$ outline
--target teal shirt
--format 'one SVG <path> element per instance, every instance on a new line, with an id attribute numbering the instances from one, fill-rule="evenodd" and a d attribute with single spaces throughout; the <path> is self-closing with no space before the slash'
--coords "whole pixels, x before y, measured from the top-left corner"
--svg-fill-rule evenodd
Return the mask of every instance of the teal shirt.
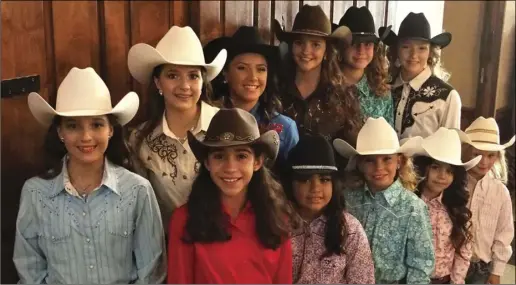
<path id="1" fill-rule="evenodd" d="M 374 262 L 376 283 L 388 284 L 406 278 L 406 284 L 429 284 L 430 276 L 433 271 L 435 262 L 432 231 L 428 209 L 425 203 L 413 193 L 403 187 L 398 179 L 386 190 L 373 194 L 366 185 L 363 189 L 345 190 L 345 197 L 348 211 L 360 221 L 364 228 L 370 244 Z"/>
<path id="2" fill-rule="evenodd" d="M 369 117 L 377 118 L 380 117 L 384 117 L 387 122 L 394 128 L 394 117 L 393 102 L 391 92 L 387 90 L 388 94 L 381 96 L 381 97 L 374 94 L 369 85 L 367 80 L 367 76 L 364 74 L 361 79 L 356 85 L 359 95 L 359 99 L 361 111 L 364 117 L 364 122 Z"/>

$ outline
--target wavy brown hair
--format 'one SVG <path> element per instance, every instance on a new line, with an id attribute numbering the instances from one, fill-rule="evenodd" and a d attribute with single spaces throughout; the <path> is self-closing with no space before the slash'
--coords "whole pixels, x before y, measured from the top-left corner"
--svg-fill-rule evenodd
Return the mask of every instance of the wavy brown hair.
<path id="1" fill-rule="evenodd" d="M 43 165 L 44 169 L 40 172 L 39 177 L 48 180 L 52 179 L 61 174 L 63 165 L 63 158 L 67 153 L 66 147 L 60 139 L 57 131 L 62 121 L 62 117 L 57 115 L 56 115 L 51 124 L 44 139 L 43 149 L 44 155 Z M 105 153 L 105 157 L 112 163 L 124 167 L 132 172 L 132 164 L 129 158 L 129 149 L 124 138 L 125 138 L 125 131 L 116 119 L 114 115 L 108 114 L 107 116 L 109 124 L 113 127 L 113 134 L 109 141 L 108 146 Z"/>
<path id="2" fill-rule="evenodd" d="M 255 218 L 256 232 L 261 243 L 265 248 L 276 249 L 290 236 L 293 226 L 297 226 L 295 210 L 285 197 L 281 184 L 272 177 L 267 167 L 263 166 L 254 173 L 247 188 L 247 200 L 251 203 Z M 221 191 L 211 178 L 210 173 L 205 166 L 201 163 L 200 171 L 193 183 L 192 190 L 187 203 L 188 217 L 185 226 L 185 233 L 181 240 L 186 243 L 210 243 L 227 241 L 231 239 L 231 235 L 228 231 L 230 217 L 222 211 Z M 260 148 L 254 147 L 256 159 L 264 152 Z"/>
<path id="3" fill-rule="evenodd" d="M 324 86 L 325 92 L 323 92 L 324 100 L 329 106 L 336 107 L 341 103 L 343 107 L 341 114 L 348 123 L 346 127 L 355 138 L 362 125 L 360 106 L 357 95 L 351 88 L 346 88 L 345 79 L 341 71 L 337 58 L 338 53 L 335 42 L 326 39 L 326 46 L 325 57 L 321 64 L 320 85 Z M 280 73 L 280 90 L 287 90 L 288 86 L 295 80 L 296 70 L 296 66 L 292 54 L 293 42 L 300 39 L 300 36 L 288 37 L 288 51 L 285 62 L 281 65 L 284 67 Z"/>
<path id="4" fill-rule="evenodd" d="M 388 95 L 391 87 L 388 83 L 389 79 L 389 67 L 388 60 L 386 54 L 386 46 L 381 42 L 379 42 L 374 45 L 374 52 L 372 60 L 365 69 L 365 72 L 367 79 L 369 85 L 374 94 L 380 97 Z M 346 64 L 342 56 L 338 55 L 338 59 L 341 69 L 344 69 Z M 339 54 L 345 51 L 345 49 L 350 48 L 350 46 L 344 45 L 339 45 Z"/>
<path id="5" fill-rule="evenodd" d="M 450 238 L 457 254 L 461 255 L 461 249 L 464 245 L 472 240 L 472 235 L 470 229 L 471 225 L 470 222 L 472 214 L 467 205 L 469 198 L 469 193 L 467 189 L 467 173 L 464 167 L 460 166 L 451 165 L 453 173 L 453 180 L 450 186 L 443 191 L 442 202 L 446 208 L 453 225 Z M 420 159 L 422 169 L 428 177 L 429 168 L 435 161 L 434 159 L 427 157 L 423 157 Z M 423 193 L 424 187 L 427 182 L 425 177 L 419 184 L 415 193 L 420 197 Z"/>

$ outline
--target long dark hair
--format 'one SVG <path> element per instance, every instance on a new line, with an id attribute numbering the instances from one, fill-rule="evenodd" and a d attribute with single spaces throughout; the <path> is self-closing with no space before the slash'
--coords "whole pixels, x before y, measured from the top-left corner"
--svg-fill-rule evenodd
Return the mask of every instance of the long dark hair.
<path id="1" fill-rule="evenodd" d="M 43 148 L 44 152 L 44 169 L 40 172 L 39 177 L 48 180 L 53 179 L 61 173 L 63 164 L 62 158 L 67 154 L 66 147 L 60 139 L 57 131 L 62 121 L 62 117 L 56 115 L 53 120 L 51 125 L 48 130 L 44 140 Z M 123 167 L 132 171 L 132 165 L 129 156 L 129 150 L 124 137 L 125 137 L 124 130 L 113 115 L 109 114 L 107 117 L 110 124 L 113 128 L 113 134 L 109 141 L 108 146 L 106 150 L 105 155 L 110 162 Z"/>
<path id="2" fill-rule="evenodd" d="M 247 188 L 247 199 L 250 203 L 254 212 L 256 231 L 261 244 L 265 247 L 271 249 L 276 249 L 289 237 L 295 212 L 293 208 L 285 198 L 282 186 L 271 175 L 266 167 L 262 165 L 261 170 L 255 171 Z M 217 185 L 212 180 L 209 172 L 202 163 L 200 171 L 193 183 L 191 192 L 187 204 L 188 217 L 185 226 L 185 234 L 181 239 L 186 243 L 193 243 L 197 242 L 208 243 L 231 240 L 231 235 L 228 231 L 230 217 L 222 211 L 221 192 Z M 261 150 L 255 149 L 256 158 L 260 156 Z"/>
<path id="3" fill-rule="evenodd" d="M 343 245 L 345 244 L 348 235 L 345 217 L 343 213 L 345 209 L 345 202 L 340 181 L 336 174 L 331 175 L 332 185 L 332 196 L 329 202 L 325 207 L 322 214 L 327 218 L 325 229 L 325 234 L 324 243 L 327 251 L 320 257 L 323 258 L 335 254 L 340 255 L 345 253 Z M 287 177 L 283 179 L 283 183 L 286 196 L 294 205 L 298 206 L 298 203 L 295 198 L 292 183 L 295 180 L 307 180 L 312 175 L 302 175 L 296 174 L 291 171 Z"/>
<path id="4" fill-rule="evenodd" d="M 456 253 L 460 255 L 460 251 L 463 245 L 472 239 L 472 235 L 470 231 L 470 221 L 472 214 L 467 205 L 469 198 L 469 193 L 467 190 L 467 173 L 464 167 L 451 165 L 453 172 L 453 180 L 450 186 L 444 190 L 443 194 L 442 201 L 447 210 L 453 225 L 450 237 Z M 429 157 L 421 157 L 421 169 L 428 173 L 428 169 L 435 160 Z M 420 182 L 415 193 L 420 197 L 422 194 L 424 186 L 426 182 L 426 178 Z"/>
<path id="5" fill-rule="evenodd" d="M 133 151 L 139 154 L 144 138 L 146 137 L 161 123 L 165 109 L 165 100 L 159 93 L 153 79 L 148 86 L 148 90 L 149 98 L 145 121 L 141 129 L 137 134 Z M 205 68 L 201 67 L 201 76 L 203 80 L 203 84 L 200 98 L 198 103 L 200 104 L 201 100 L 211 104 L 212 88 L 210 82 L 207 80 Z M 152 79 L 159 78 L 163 69 L 166 64 L 162 64 L 154 67 L 152 74 Z"/>
<path id="6" fill-rule="evenodd" d="M 332 41 L 326 40 L 326 45 L 325 58 L 321 64 L 321 72 L 319 85 L 323 87 L 325 91 L 322 95 L 325 102 L 331 107 L 342 106 L 343 110 L 340 115 L 344 117 L 347 123 L 346 127 L 355 139 L 362 124 L 361 113 L 358 98 L 351 88 L 345 87 L 345 79 L 341 71 L 337 58 L 338 53 L 335 45 Z M 285 60 L 282 65 L 283 67 L 280 77 L 281 90 L 288 90 L 288 85 L 292 83 L 295 79 L 296 71 L 296 65 L 293 57 L 292 50 L 294 41 L 300 39 L 300 36 L 294 36 L 288 40 L 288 51 L 286 55 Z"/>

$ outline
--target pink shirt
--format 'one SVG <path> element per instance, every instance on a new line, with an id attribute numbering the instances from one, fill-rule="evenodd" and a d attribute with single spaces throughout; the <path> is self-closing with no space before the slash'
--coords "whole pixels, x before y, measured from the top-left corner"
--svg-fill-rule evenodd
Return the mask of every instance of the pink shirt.
<path id="1" fill-rule="evenodd" d="M 292 241 L 293 261 L 293 279 L 294 283 L 307 284 L 333 284 L 337 283 L 344 284 L 375 284 L 373 261 L 368 241 L 364 230 L 358 220 L 349 213 L 344 213 L 347 224 L 348 235 L 344 248 L 345 254 L 339 255 L 333 254 L 327 257 L 320 258 L 327 251 L 324 244 L 326 220 L 326 217 L 322 216 L 314 220 L 303 228 L 293 234 Z"/>
<path id="2" fill-rule="evenodd" d="M 428 206 L 433 235 L 433 243 L 435 254 L 435 268 L 430 278 L 440 278 L 449 275 L 453 284 L 464 284 L 466 275 L 470 264 L 470 259 L 472 255 L 472 251 L 471 242 L 466 243 L 462 246 L 460 255 L 456 253 L 450 237 L 452 231 L 453 225 L 447 210 L 442 201 L 442 195 L 430 200 L 423 195 L 421 197 Z"/>

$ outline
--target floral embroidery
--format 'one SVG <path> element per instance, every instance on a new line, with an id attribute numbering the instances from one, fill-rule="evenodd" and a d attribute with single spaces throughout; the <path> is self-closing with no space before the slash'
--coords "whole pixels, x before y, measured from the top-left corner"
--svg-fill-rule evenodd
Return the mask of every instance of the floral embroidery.
<path id="1" fill-rule="evenodd" d="M 423 96 L 430 97 L 434 96 L 436 92 L 436 86 L 428 86 L 423 89 L 422 89 L 421 93 Z"/>
<path id="2" fill-rule="evenodd" d="M 168 173 L 163 172 L 164 176 L 169 175 L 175 185 L 175 179 L 177 178 L 178 172 L 177 166 L 175 160 L 178 156 L 177 148 L 174 144 L 169 141 L 167 136 L 163 133 L 153 139 L 151 135 L 149 135 L 145 138 L 145 142 L 148 146 L 150 150 L 158 155 L 163 161 L 167 160 L 171 167 L 171 171 Z"/>

